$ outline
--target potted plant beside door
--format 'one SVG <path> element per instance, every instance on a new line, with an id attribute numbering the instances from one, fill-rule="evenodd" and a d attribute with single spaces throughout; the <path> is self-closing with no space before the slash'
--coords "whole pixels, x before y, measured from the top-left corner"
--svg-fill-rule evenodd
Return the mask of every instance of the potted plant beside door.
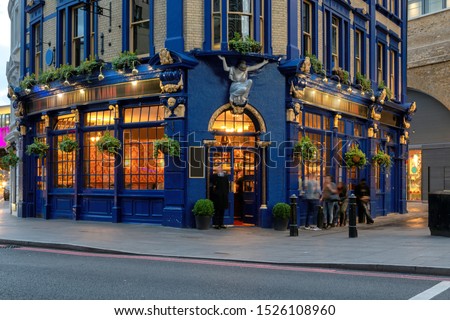
<path id="1" fill-rule="evenodd" d="M 196 202 L 193 209 L 193 212 L 195 216 L 196 224 L 197 229 L 202 230 L 208 230 L 211 224 L 211 219 L 214 214 L 214 205 L 212 201 L 208 199 L 200 199 L 196 201 Z"/>
<path id="2" fill-rule="evenodd" d="M 287 203 L 283 203 L 282 202 L 275 204 L 275 205 L 272 210 L 272 212 L 274 219 L 273 226 L 274 224 L 274 229 L 278 231 L 286 231 L 287 229 L 290 216 L 290 207 Z"/>

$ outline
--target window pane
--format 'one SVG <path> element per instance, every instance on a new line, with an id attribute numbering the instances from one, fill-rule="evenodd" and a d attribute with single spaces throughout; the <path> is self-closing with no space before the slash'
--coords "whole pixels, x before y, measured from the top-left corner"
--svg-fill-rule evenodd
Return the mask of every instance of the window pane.
<path id="1" fill-rule="evenodd" d="M 221 18 L 219 14 L 215 14 L 213 18 L 214 19 L 214 23 L 213 36 L 214 45 L 216 45 L 220 44 L 221 40 Z"/>
<path id="2" fill-rule="evenodd" d="M 83 167 L 83 181 L 84 188 L 97 189 L 114 189 L 114 165 L 115 157 L 113 156 L 102 153 L 97 150 L 96 143 L 104 133 L 104 131 L 97 131 L 93 132 L 88 132 L 84 134 Z M 114 131 L 109 131 L 112 136 Z"/>
<path id="3" fill-rule="evenodd" d="M 214 12 L 219 12 L 221 8 L 220 9 L 221 5 L 221 0 L 214 0 L 213 9 Z"/>
<path id="4" fill-rule="evenodd" d="M 162 138 L 164 134 L 164 127 L 149 127 L 143 128 L 126 129 L 123 134 L 124 148 L 124 185 L 125 189 L 140 190 L 164 190 L 164 158 L 162 153 L 155 159 L 153 155 L 153 140 Z"/>
<path id="5" fill-rule="evenodd" d="M 76 8 L 74 12 L 74 37 L 80 37 L 84 36 L 84 31 L 85 15 L 85 11 L 80 8 Z"/>
<path id="6" fill-rule="evenodd" d="M 243 16 L 234 14 L 230 14 L 228 20 L 228 25 L 229 30 L 228 35 L 229 39 L 235 38 L 234 37 L 234 33 L 239 33 L 243 37 L 250 36 L 250 17 L 248 16 Z"/>
<path id="7" fill-rule="evenodd" d="M 429 0 L 429 8 L 428 13 L 431 13 L 436 12 L 442 10 L 443 6 L 443 1 L 441 0 Z"/>
<path id="8" fill-rule="evenodd" d="M 138 24 L 133 25 L 133 51 L 137 53 L 138 55 L 148 53 L 150 44 L 149 39 L 149 34 L 150 26 L 149 21 L 145 22 L 142 22 Z"/>
<path id="9" fill-rule="evenodd" d="M 422 13 L 422 0 L 408 1 L 408 17 L 411 18 L 417 17 L 421 15 Z"/>
<path id="10" fill-rule="evenodd" d="M 237 12 L 250 13 L 251 11 L 251 0 L 229 0 L 229 11 L 232 12 Z"/>
<path id="11" fill-rule="evenodd" d="M 75 150 L 69 153 L 59 150 L 59 145 L 63 140 L 64 136 L 56 136 L 54 139 L 55 150 L 53 151 L 54 159 L 54 175 L 54 184 L 55 188 L 74 188 L 75 164 L 75 158 L 76 152 Z M 68 136 L 71 140 L 75 140 L 75 134 L 70 134 L 66 136 Z"/>

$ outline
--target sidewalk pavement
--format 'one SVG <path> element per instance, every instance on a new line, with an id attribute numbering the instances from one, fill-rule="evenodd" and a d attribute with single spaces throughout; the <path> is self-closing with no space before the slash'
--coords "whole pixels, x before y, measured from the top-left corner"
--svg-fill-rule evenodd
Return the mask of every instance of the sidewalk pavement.
<path id="1" fill-rule="evenodd" d="M 450 276 L 450 238 L 431 236 L 427 225 L 428 221 L 427 204 L 417 203 L 408 203 L 408 214 L 392 214 L 382 217 L 376 217 L 374 225 L 357 224 L 358 238 L 349 238 L 348 227 L 338 227 L 327 230 L 306 230 L 299 228 L 299 237 L 289 237 L 289 231 L 284 232 L 256 227 L 231 227 L 219 230 L 213 229 L 207 230 L 185 229 L 139 224 L 117 224 L 101 222 L 62 220 L 47 220 L 32 218 L 18 218 L 9 214 L 9 204 L 2 201 L 0 205 L 0 243 L 13 245 L 34 246 L 87 251 L 192 258 L 255 262 L 291 264 L 306 266 L 397 272 L 419 273 Z"/>

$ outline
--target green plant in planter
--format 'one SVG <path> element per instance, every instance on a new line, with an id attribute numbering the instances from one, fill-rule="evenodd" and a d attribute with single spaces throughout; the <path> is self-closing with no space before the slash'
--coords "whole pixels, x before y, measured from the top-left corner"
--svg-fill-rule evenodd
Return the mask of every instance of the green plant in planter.
<path id="1" fill-rule="evenodd" d="M 365 165 L 367 161 L 366 156 L 358 147 L 359 146 L 355 146 L 346 152 L 344 157 L 346 165 L 349 167 L 356 167 L 360 168 L 364 166 Z"/>
<path id="2" fill-rule="evenodd" d="M 386 96 L 388 100 L 390 100 L 392 96 L 392 92 L 386 85 L 383 80 L 381 80 L 378 86 L 378 89 L 381 90 L 386 89 Z"/>
<path id="3" fill-rule="evenodd" d="M 332 73 L 336 75 L 340 78 L 340 82 L 344 84 L 350 84 L 349 79 L 349 72 L 341 68 L 340 68 L 333 70 L 333 72 Z"/>
<path id="4" fill-rule="evenodd" d="M 313 54 L 307 54 L 307 58 L 308 56 L 310 58 L 311 66 L 315 74 L 316 73 L 322 73 L 323 67 L 322 62 Z"/>
<path id="5" fill-rule="evenodd" d="M 77 150 L 79 146 L 77 141 L 73 140 L 66 136 L 64 136 L 62 141 L 59 143 L 58 148 L 63 152 L 69 153 L 75 151 L 73 150 Z"/>
<path id="6" fill-rule="evenodd" d="M 174 157 L 174 156 L 179 157 L 180 155 L 180 142 L 169 137 L 165 134 L 162 139 L 155 140 L 154 143 L 154 158 L 157 158 L 160 150 L 164 154 Z"/>
<path id="7" fill-rule="evenodd" d="M 317 148 L 310 139 L 309 137 L 305 136 L 303 137 L 302 137 L 301 141 L 297 143 L 294 147 L 294 154 L 301 155 L 302 159 L 305 161 L 307 161 L 315 159 L 317 155 Z"/>
<path id="8" fill-rule="evenodd" d="M 30 89 L 35 85 L 37 84 L 36 77 L 34 73 L 28 76 L 23 77 L 25 78 L 20 82 L 20 87 L 24 90 Z"/>
<path id="9" fill-rule="evenodd" d="M 26 154 L 29 155 L 36 155 L 40 158 L 44 157 L 45 156 L 48 149 L 49 149 L 49 145 L 41 141 L 37 138 L 34 138 L 34 142 L 26 147 Z"/>
<path id="10" fill-rule="evenodd" d="M 262 48 L 261 44 L 248 36 L 242 38 L 241 34 L 237 32 L 234 33 L 234 38 L 230 40 L 229 41 L 229 49 L 232 50 L 236 51 L 242 54 L 251 53 L 249 52 L 258 53 L 260 52 Z"/>
<path id="11" fill-rule="evenodd" d="M 372 88 L 372 84 L 370 79 L 369 79 L 365 76 L 358 72 L 357 74 L 356 72 L 356 83 L 360 85 L 363 91 L 367 91 L 371 89 Z"/>
<path id="12" fill-rule="evenodd" d="M 212 201 L 208 199 L 200 199 L 198 200 L 197 200 L 194 206 L 193 211 L 194 215 L 199 216 L 213 216 L 214 214 L 214 206 Z"/>
<path id="13" fill-rule="evenodd" d="M 112 68 L 117 71 L 122 70 L 130 69 L 134 68 L 136 64 L 139 64 L 139 59 L 136 53 L 127 51 L 120 53 L 119 56 L 112 61 Z"/>
<path id="14" fill-rule="evenodd" d="M 1 158 L 0 163 L 0 167 L 4 170 L 9 170 L 9 168 L 10 166 L 15 167 L 17 164 L 19 160 L 19 158 L 15 153 L 14 151 L 9 151 L 6 155 Z"/>
<path id="15" fill-rule="evenodd" d="M 52 68 L 50 68 L 40 74 L 37 81 L 38 83 L 43 85 L 47 85 L 51 82 L 57 80 L 59 77 L 59 73 L 56 69 Z"/>
<path id="16" fill-rule="evenodd" d="M 67 80 L 72 77 L 76 75 L 77 75 L 77 68 L 71 65 L 67 64 L 63 64 L 57 69 L 56 70 L 58 78 L 58 79 L 62 81 Z"/>
<path id="17" fill-rule="evenodd" d="M 117 154 L 118 154 L 119 149 L 120 150 L 122 146 L 120 140 L 111 135 L 109 131 L 106 131 L 104 135 L 97 141 L 95 145 L 98 151 L 102 152 L 103 153 L 109 153 L 110 155 Z"/>
<path id="18" fill-rule="evenodd" d="M 78 75 L 87 75 L 88 77 L 92 75 L 94 71 L 100 70 L 100 66 L 101 68 L 103 66 L 103 62 L 95 60 L 96 59 L 86 59 L 77 67 L 77 71 Z"/>
<path id="19" fill-rule="evenodd" d="M 274 218 L 285 220 L 290 218 L 290 207 L 288 204 L 280 202 L 280 203 L 275 204 L 275 205 L 272 209 L 272 213 Z"/>
<path id="20" fill-rule="evenodd" d="M 386 153 L 380 150 L 372 157 L 373 164 L 385 167 L 390 167 L 391 165 L 391 157 Z"/>

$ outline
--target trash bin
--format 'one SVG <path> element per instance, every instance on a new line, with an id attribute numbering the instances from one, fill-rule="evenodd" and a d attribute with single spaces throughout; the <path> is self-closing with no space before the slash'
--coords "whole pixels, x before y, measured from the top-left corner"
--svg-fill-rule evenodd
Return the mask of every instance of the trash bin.
<path id="1" fill-rule="evenodd" d="M 450 212 L 448 209 L 450 206 L 450 190 L 446 190 L 442 191 L 429 193 L 428 198 L 429 209 L 428 210 L 428 225 L 432 236 L 443 236 L 450 237 Z"/>

